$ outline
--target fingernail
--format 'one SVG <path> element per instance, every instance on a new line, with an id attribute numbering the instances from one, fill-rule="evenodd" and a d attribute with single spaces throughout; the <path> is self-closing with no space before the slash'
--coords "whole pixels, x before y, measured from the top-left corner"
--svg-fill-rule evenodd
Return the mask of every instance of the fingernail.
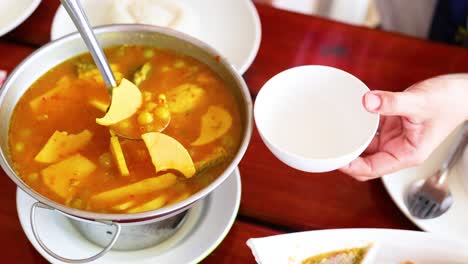
<path id="1" fill-rule="evenodd" d="M 364 99 L 364 104 L 365 108 L 369 111 L 378 111 L 382 103 L 382 100 L 380 96 L 376 94 L 374 94 L 370 92 L 370 93 L 365 94 Z"/>

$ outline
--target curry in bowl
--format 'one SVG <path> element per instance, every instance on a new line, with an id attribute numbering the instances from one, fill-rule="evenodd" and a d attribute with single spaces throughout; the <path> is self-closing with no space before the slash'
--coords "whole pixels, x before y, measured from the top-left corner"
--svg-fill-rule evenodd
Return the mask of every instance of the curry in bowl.
<path id="1" fill-rule="evenodd" d="M 153 210 L 181 201 L 207 186 L 225 170 L 238 150 L 242 135 L 242 128 L 239 106 L 234 96 L 223 81 L 206 65 L 190 57 L 167 50 L 137 45 L 122 45 L 108 48 L 105 51 L 117 81 L 122 83 L 128 80 L 137 85 L 141 93 L 141 102 L 136 113 L 132 117 L 112 124 L 99 122 L 109 112 L 110 98 L 106 91 L 104 83 L 89 54 L 81 55 L 66 61 L 53 68 L 39 79 L 25 92 L 14 109 L 9 130 L 9 148 L 15 171 L 30 187 L 47 198 L 73 208 L 101 213 L 135 213 Z M 118 136 L 118 131 L 124 131 L 142 136 L 143 140 L 126 139 Z M 130 104 L 131 98 L 120 97 L 121 102 Z"/>

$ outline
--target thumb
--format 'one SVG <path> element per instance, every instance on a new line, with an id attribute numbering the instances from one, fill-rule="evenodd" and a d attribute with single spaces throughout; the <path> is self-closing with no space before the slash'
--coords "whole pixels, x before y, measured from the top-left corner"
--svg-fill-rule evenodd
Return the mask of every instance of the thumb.
<path id="1" fill-rule="evenodd" d="M 378 113 L 383 115 L 392 116 L 412 116 L 417 115 L 420 111 L 420 99 L 417 95 L 413 93 L 408 91 L 404 92 L 396 92 L 374 91 L 370 91 L 364 95 L 363 100 L 363 104 L 367 111 L 374 113 Z"/>

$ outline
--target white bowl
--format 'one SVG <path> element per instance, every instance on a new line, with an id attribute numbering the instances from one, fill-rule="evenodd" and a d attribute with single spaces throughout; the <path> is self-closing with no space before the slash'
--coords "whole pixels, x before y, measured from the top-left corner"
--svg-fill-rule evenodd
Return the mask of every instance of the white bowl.
<path id="1" fill-rule="evenodd" d="M 232 63 L 239 72 L 241 74 L 245 73 L 252 63 L 258 52 L 261 40 L 261 29 L 260 18 L 252 0 L 167 0 L 164 2 L 172 2 L 180 7 L 184 9 L 184 14 L 180 19 L 180 24 L 171 27 L 199 39 L 215 48 L 218 51 Z M 108 24 L 106 17 L 110 14 L 111 5 L 116 0 L 80 0 L 92 26 Z M 52 23 L 51 30 L 51 39 L 54 40 L 77 30 L 62 5 L 57 10 Z"/>
<path id="2" fill-rule="evenodd" d="M 262 88 L 256 98 L 254 109 L 255 121 L 263 141 L 273 154 L 284 163 L 296 169 L 308 172 L 324 172 L 334 170 L 344 166 L 359 156 L 367 147 L 376 133 L 379 121 L 379 116 L 366 111 L 362 104 L 362 97 L 369 89 L 363 82 L 347 72 L 331 67 L 314 65 L 292 68 L 280 73 L 268 81 Z"/>
<path id="3" fill-rule="evenodd" d="M 28 18 L 36 9 L 39 5 L 41 1 L 39 0 L 16 0 L 12 1 L 0 0 L 0 36 L 2 36 L 9 32 L 18 26 Z"/>
<path id="4" fill-rule="evenodd" d="M 462 181 L 464 187 L 466 192 L 468 193 L 468 147 L 465 147 L 465 149 L 458 163 L 458 165 L 457 167 L 459 175 L 461 175 Z"/>

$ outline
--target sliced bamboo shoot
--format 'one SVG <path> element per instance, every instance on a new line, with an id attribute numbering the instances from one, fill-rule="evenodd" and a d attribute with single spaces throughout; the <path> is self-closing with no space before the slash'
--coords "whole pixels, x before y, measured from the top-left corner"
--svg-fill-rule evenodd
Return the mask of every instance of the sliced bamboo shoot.
<path id="1" fill-rule="evenodd" d="M 93 203 L 107 203 L 114 202 L 131 199 L 135 196 L 143 195 L 149 193 L 167 188 L 171 186 L 177 182 L 177 178 L 174 174 L 170 173 L 165 174 L 160 176 L 150 178 L 131 184 L 99 193 L 91 197 L 90 200 Z"/>
<path id="2" fill-rule="evenodd" d="M 85 146 L 89 143 L 92 137 L 92 133 L 88 130 L 84 130 L 78 134 L 69 134 L 66 132 L 55 131 L 53 135 L 49 139 L 45 145 L 35 157 L 34 159 L 39 162 L 44 163 L 52 163 L 64 158 L 73 153 L 79 150 Z"/>
<path id="3" fill-rule="evenodd" d="M 85 157 L 79 154 L 77 154 L 60 162 L 51 165 L 41 171 L 42 179 L 45 185 L 49 187 L 52 191 L 62 198 L 67 199 L 71 198 L 74 193 L 74 188 L 82 182 L 96 169 L 96 165 Z"/>
<path id="4" fill-rule="evenodd" d="M 195 169 L 194 164 L 186 148 L 174 138 L 158 132 L 150 132 L 142 135 L 142 138 L 146 145 L 150 154 L 154 167 L 155 165 L 156 172 L 165 171 L 171 169 L 181 172 L 185 177 L 190 178 L 195 174 Z"/>
<path id="5" fill-rule="evenodd" d="M 97 99 L 93 99 L 89 101 L 89 104 L 99 110 L 105 113 L 107 110 L 109 106 L 109 104 L 98 100 Z"/>
<path id="6" fill-rule="evenodd" d="M 132 201 L 129 201 L 122 203 L 116 205 L 112 207 L 112 210 L 121 211 L 125 211 L 135 205 L 135 201 L 131 200 Z"/>
<path id="7" fill-rule="evenodd" d="M 162 207 L 166 204 L 167 200 L 166 196 L 162 195 L 141 205 L 127 210 L 128 213 L 136 213 L 154 210 L 158 209 Z"/>
<path id="8" fill-rule="evenodd" d="M 212 142 L 224 135 L 232 126 L 232 118 L 230 114 L 226 110 L 221 107 L 217 106 L 210 106 L 207 112 L 202 116 L 201 125 L 201 129 L 199 137 L 195 141 L 190 144 L 196 146 L 204 145 Z"/>
<path id="9" fill-rule="evenodd" d="M 117 136 L 111 136 L 110 141 L 110 149 L 118 168 L 118 169 L 122 176 L 128 176 L 129 172 L 125 159 L 119 140 Z"/>
<path id="10" fill-rule="evenodd" d="M 119 86 L 113 88 L 111 104 L 109 109 L 105 116 L 101 118 L 97 118 L 96 121 L 99 125 L 108 126 L 115 124 L 125 119 L 130 117 L 136 113 L 138 109 L 142 104 L 142 96 L 140 90 L 131 82 L 123 78 Z"/>

